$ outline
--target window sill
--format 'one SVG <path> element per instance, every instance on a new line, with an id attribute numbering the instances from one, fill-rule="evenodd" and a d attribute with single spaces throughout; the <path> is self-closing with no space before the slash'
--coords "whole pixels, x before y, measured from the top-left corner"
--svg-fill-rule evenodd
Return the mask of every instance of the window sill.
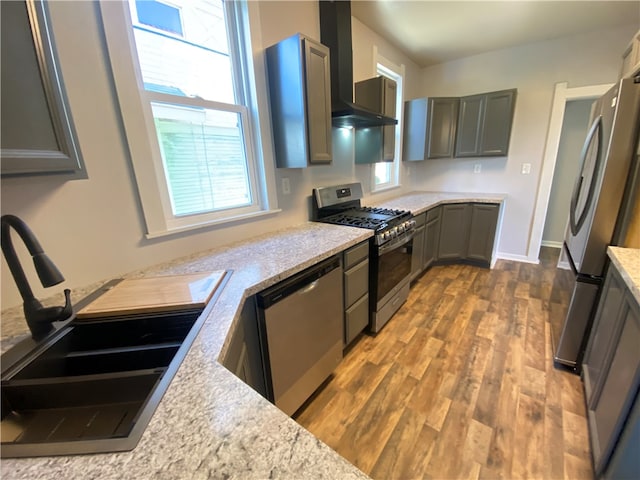
<path id="1" fill-rule="evenodd" d="M 396 185 L 388 186 L 378 188 L 371 191 L 371 194 L 374 195 L 380 193 L 392 191 L 392 190 L 401 188 L 403 186 L 399 184 Z"/>
<path id="2" fill-rule="evenodd" d="M 269 216 L 282 212 L 282 209 L 272 209 L 241 215 L 239 215 L 222 219 L 217 219 L 204 222 L 170 229 L 163 231 L 150 232 L 144 236 L 148 239 L 153 239 L 160 238 L 176 234 L 198 230 L 210 227 L 233 223 L 250 219 Z"/>

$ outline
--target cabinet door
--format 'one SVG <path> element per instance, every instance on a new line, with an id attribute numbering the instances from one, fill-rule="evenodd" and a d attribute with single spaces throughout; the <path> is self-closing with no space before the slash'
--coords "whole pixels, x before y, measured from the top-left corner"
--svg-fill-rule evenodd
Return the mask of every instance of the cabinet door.
<path id="1" fill-rule="evenodd" d="M 438 260 L 452 260 L 465 258 L 467 250 L 470 223 L 471 207 L 469 204 L 462 203 L 458 204 L 451 204 L 442 206 L 441 227 L 438 249 Z"/>
<path id="2" fill-rule="evenodd" d="M 489 264 L 491 260 L 499 210 L 499 206 L 495 204 L 473 204 L 472 209 L 468 248 L 466 254 L 467 259 Z"/>
<path id="3" fill-rule="evenodd" d="M 404 117 L 403 156 L 403 161 L 420 161 L 426 159 L 427 131 L 427 110 L 428 98 L 419 98 L 404 102 Z"/>
<path id="4" fill-rule="evenodd" d="M 262 360 L 255 301 L 255 297 L 252 297 L 246 301 L 233 333 L 223 364 L 226 367 L 242 380 L 263 396 L 266 396 L 265 377 Z"/>
<path id="5" fill-rule="evenodd" d="M 419 227 L 415 230 L 412 247 L 411 268 L 411 280 L 415 279 L 422 272 L 424 263 L 423 254 L 424 256 L 424 249 L 425 225 Z"/>
<path id="6" fill-rule="evenodd" d="M 640 317 L 638 306 L 634 301 L 630 293 L 626 290 L 623 308 L 622 322 L 622 328 L 613 349 L 614 353 L 600 392 L 589 406 L 589 417 L 591 430 L 592 448 L 596 475 L 600 475 L 607 463 L 621 429 L 627 417 L 636 392 L 640 383 L 640 356 L 637 349 L 640 344 Z"/>
<path id="7" fill-rule="evenodd" d="M 607 276 L 590 335 L 584 358 L 582 373 L 587 403 L 592 400 L 593 395 L 598 392 L 602 374 L 606 372 L 607 359 L 610 355 L 611 342 L 620 326 L 620 318 L 624 289 L 621 279 L 614 268 L 610 267 Z"/>
<path id="8" fill-rule="evenodd" d="M 332 161 L 332 141 L 330 76 L 329 49 L 323 45 L 303 37 L 305 59 L 307 122 L 309 149 L 309 164 L 326 164 Z"/>
<path id="9" fill-rule="evenodd" d="M 29 175 L 47 173 L 72 173 L 76 179 L 86 177 L 59 67 L 52 33 L 47 27 L 49 22 L 47 2 L 14 1 L 0 2 L 1 34 L 1 119 L 0 123 L 1 155 L 1 175 Z"/>
<path id="10" fill-rule="evenodd" d="M 423 265 L 423 269 L 425 269 L 432 265 L 438 258 L 438 251 L 440 232 L 440 217 L 439 215 L 431 221 L 428 221 L 425 227 L 424 252 L 423 257 L 424 264 Z"/>
<path id="11" fill-rule="evenodd" d="M 482 121 L 481 134 L 481 155 L 486 156 L 505 156 L 508 152 L 509 143 L 514 107 L 516 90 L 504 90 L 506 91 L 493 92 L 486 95 L 485 109 Z"/>
<path id="12" fill-rule="evenodd" d="M 461 157 L 466 157 L 479 156 L 481 153 L 481 129 L 486 99 L 486 94 L 461 97 L 460 103 L 457 130 L 456 143 L 456 156 Z"/>
<path id="13" fill-rule="evenodd" d="M 443 158 L 449 158 L 454 156 L 454 152 L 456 133 L 456 127 L 458 119 L 459 98 L 430 98 L 428 103 L 427 140 L 426 157 L 430 159 Z"/>

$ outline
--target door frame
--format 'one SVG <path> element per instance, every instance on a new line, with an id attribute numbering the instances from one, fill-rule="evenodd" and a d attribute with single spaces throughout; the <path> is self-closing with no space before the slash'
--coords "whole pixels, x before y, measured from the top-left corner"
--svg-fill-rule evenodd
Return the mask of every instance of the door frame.
<path id="1" fill-rule="evenodd" d="M 568 88 L 568 82 L 558 82 L 555 87 L 550 120 L 543 158 L 542 170 L 538 189 L 531 234 L 527 256 L 530 263 L 539 263 L 539 255 L 547 212 L 560 141 L 566 106 L 567 101 L 599 98 L 611 88 L 614 84 L 604 84 L 572 88 Z"/>

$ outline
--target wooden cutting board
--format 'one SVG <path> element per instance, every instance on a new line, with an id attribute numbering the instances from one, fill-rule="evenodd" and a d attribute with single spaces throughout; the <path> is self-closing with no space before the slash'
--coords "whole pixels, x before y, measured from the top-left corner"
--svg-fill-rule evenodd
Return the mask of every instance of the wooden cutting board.
<path id="1" fill-rule="evenodd" d="M 105 317 L 123 314 L 164 312 L 197 307 L 204 307 L 212 297 L 225 275 L 226 270 L 204 273 L 125 279 L 108 290 L 92 302 L 76 312 L 76 317 L 80 319 L 91 317 Z"/>

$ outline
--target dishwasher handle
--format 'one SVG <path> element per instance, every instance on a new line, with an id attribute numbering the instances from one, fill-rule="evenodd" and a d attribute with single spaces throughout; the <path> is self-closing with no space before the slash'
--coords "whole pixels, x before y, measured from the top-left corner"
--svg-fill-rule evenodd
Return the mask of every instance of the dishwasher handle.
<path id="1" fill-rule="evenodd" d="M 309 292 L 315 288 L 320 278 L 326 275 L 333 270 L 340 267 L 340 260 L 338 256 L 334 256 L 311 267 L 271 287 L 260 292 L 256 296 L 258 308 L 265 309 L 295 293 L 302 294 Z"/>

